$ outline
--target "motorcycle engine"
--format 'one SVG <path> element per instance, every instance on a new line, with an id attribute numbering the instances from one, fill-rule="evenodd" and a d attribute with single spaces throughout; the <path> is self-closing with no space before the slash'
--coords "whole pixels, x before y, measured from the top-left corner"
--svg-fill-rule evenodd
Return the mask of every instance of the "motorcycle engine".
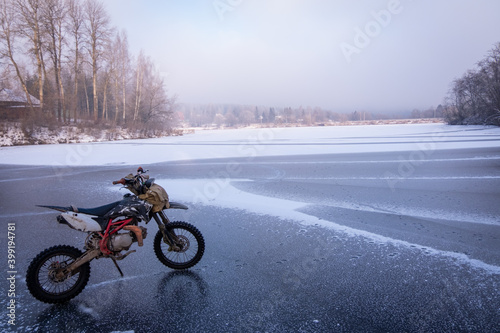
<path id="1" fill-rule="evenodd" d="M 124 250 L 128 250 L 132 244 L 133 243 L 133 239 L 129 232 L 125 233 L 118 233 L 111 236 L 109 244 L 109 249 L 113 251 L 118 252 Z"/>

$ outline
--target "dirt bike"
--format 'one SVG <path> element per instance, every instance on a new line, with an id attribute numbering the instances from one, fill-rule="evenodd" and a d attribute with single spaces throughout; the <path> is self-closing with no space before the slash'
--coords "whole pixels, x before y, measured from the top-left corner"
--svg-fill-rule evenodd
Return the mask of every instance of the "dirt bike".
<path id="1" fill-rule="evenodd" d="M 151 219 L 155 220 L 159 228 L 154 239 L 154 251 L 159 261 L 168 267 L 179 270 L 189 268 L 197 264 L 204 254 L 205 244 L 202 234 L 195 226 L 185 222 L 171 222 L 165 214 L 166 209 L 189 209 L 184 204 L 168 201 L 168 195 L 162 187 L 154 183 L 154 178 L 150 179 L 140 167 L 135 175 L 130 175 L 112 183 L 122 185 L 134 194 L 126 193 L 122 200 L 94 208 L 85 208 L 54 206 L 38 206 L 63 212 L 57 218 L 58 223 L 67 225 L 71 228 L 87 233 L 83 252 L 74 247 L 66 245 L 53 246 L 39 253 L 32 261 L 27 270 L 26 281 L 28 289 L 35 298 L 45 303 L 61 303 L 66 302 L 78 295 L 85 288 L 90 276 L 90 261 L 101 258 L 111 258 L 122 277 L 123 273 L 117 262 L 137 250 L 129 250 L 133 243 L 137 243 L 139 247 L 143 246 L 143 241 L 147 235 L 147 228 L 137 225 L 141 222 L 148 223 Z"/>

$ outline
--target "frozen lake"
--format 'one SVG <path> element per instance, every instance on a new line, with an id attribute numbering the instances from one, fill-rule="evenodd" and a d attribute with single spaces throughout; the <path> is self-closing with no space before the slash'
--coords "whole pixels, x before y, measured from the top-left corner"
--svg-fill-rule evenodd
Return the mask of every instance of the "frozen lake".
<path id="1" fill-rule="evenodd" d="M 224 331 L 314 332 L 323 331 L 355 332 L 378 331 L 498 331 L 500 264 L 500 128 L 470 126 L 416 125 L 302 128 L 213 131 L 205 131 L 183 137 L 90 144 L 0 148 L 2 194 L 0 220 L 2 224 L 15 223 L 18 255 L 17 296 L 17 330 L 86 331 L 93 332 L 171 330 L 191 332 Z M 169 192 L 171 199 L 191 206 L 188 212 L 172 212 L 172 220 L 186 220 L 196 225 L 206 237 L 207 249 L 202 261 L 189 272 L 175 273 L 161 265 L 154 256 L 151 237 L 145 240 L 145 247 L 120 263 L 126 278 L 121 278 L 110 260 L 92 261 L 92 274 L 87 288 L 67 305 L 51 306 L 36 301 L 25 289 L 24 275 L 30 260 L 43 249 L 56 244 L 66 244 L 81 247 L 85 235 L 56 224 L 55 213 L 36 208 L 35 204 L 74 204 L 84 207 L 97 206 L 117 199 L 126 192 L 109 184 L 132 171 L 141 164 Z M 1 323 L 2 330 L 11 328 L 4 319 Z M 150 236 L 156 232 L 156 226 L 149 224 Z"/>
<path id="2" fill-rule="evenodd" d="M 125 164 L 134 166 L 139 163 L 146 164 L 164 162 L 194 160 L 213 158 L 245 158 L 250 160 L 255 157 L 374 152 L 415 151 L 423 151 L 427 156 L 436 150 L 444 149 L 489 147 L 500 148 L 500 129 L 496 127 L 470 126 L 450 126 L 442 124 L 409 124 L 405 125 L 347 126 L 327 127 L 281 128 L 213 130 L 199 131 L 194 135 L 156 139 L 130 140 L 85 144 L 0 147 L 0 163 L 5 164 L 66 166 L 105 165 L 118 165 Z"/>

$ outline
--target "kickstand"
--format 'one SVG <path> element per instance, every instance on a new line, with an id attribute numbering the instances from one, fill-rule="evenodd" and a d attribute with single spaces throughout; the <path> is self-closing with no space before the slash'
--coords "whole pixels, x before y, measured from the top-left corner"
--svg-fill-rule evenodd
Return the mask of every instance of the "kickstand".
<path id="1" fill-rule="evenodd" d="M 110 257 L 118 270 L 121 275 L 121 277 L 124 277 L 124 275 L 122 271 L 118 265 L 115 258 L 112 256 L 110 256 Z"/>

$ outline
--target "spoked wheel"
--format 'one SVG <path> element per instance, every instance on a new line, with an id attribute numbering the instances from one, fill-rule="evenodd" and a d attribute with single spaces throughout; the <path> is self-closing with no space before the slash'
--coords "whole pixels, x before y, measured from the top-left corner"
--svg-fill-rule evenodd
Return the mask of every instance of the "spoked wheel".
<path id="1" fill-rule="evenodd" d="M 176 244 L 168 244 L 164 242 L 162 233 L 160 230 L 156 235 L 154 241 L 154 250 L 157 257 L 162 263 L 168 267 L 175 269 L 187 269 L 197 264 L 203 255 L 205 247 L 204 239 L 201 233 L 197 228 L 190 224 L 185 222 L 171 222 L 166 225 L 166 230 L 174 240 Z"/>
<path id="2" fill-rule="evenodd" d="M 26 277 L 27 286 L 31 294 L 40 301 L 48 303 L 61 303 L 66 302 L 78 295 L 84 288 L 89 280 L 90 272 L 90 263 L 88 262 L 79 267 L 73 274 L 63 272 L 66 267 L 67 267 L 83 254 L 81 251 L 71 246 L 63 245 L 58 245 L 45 250 L 38 254 L 29 265 Z"/>

